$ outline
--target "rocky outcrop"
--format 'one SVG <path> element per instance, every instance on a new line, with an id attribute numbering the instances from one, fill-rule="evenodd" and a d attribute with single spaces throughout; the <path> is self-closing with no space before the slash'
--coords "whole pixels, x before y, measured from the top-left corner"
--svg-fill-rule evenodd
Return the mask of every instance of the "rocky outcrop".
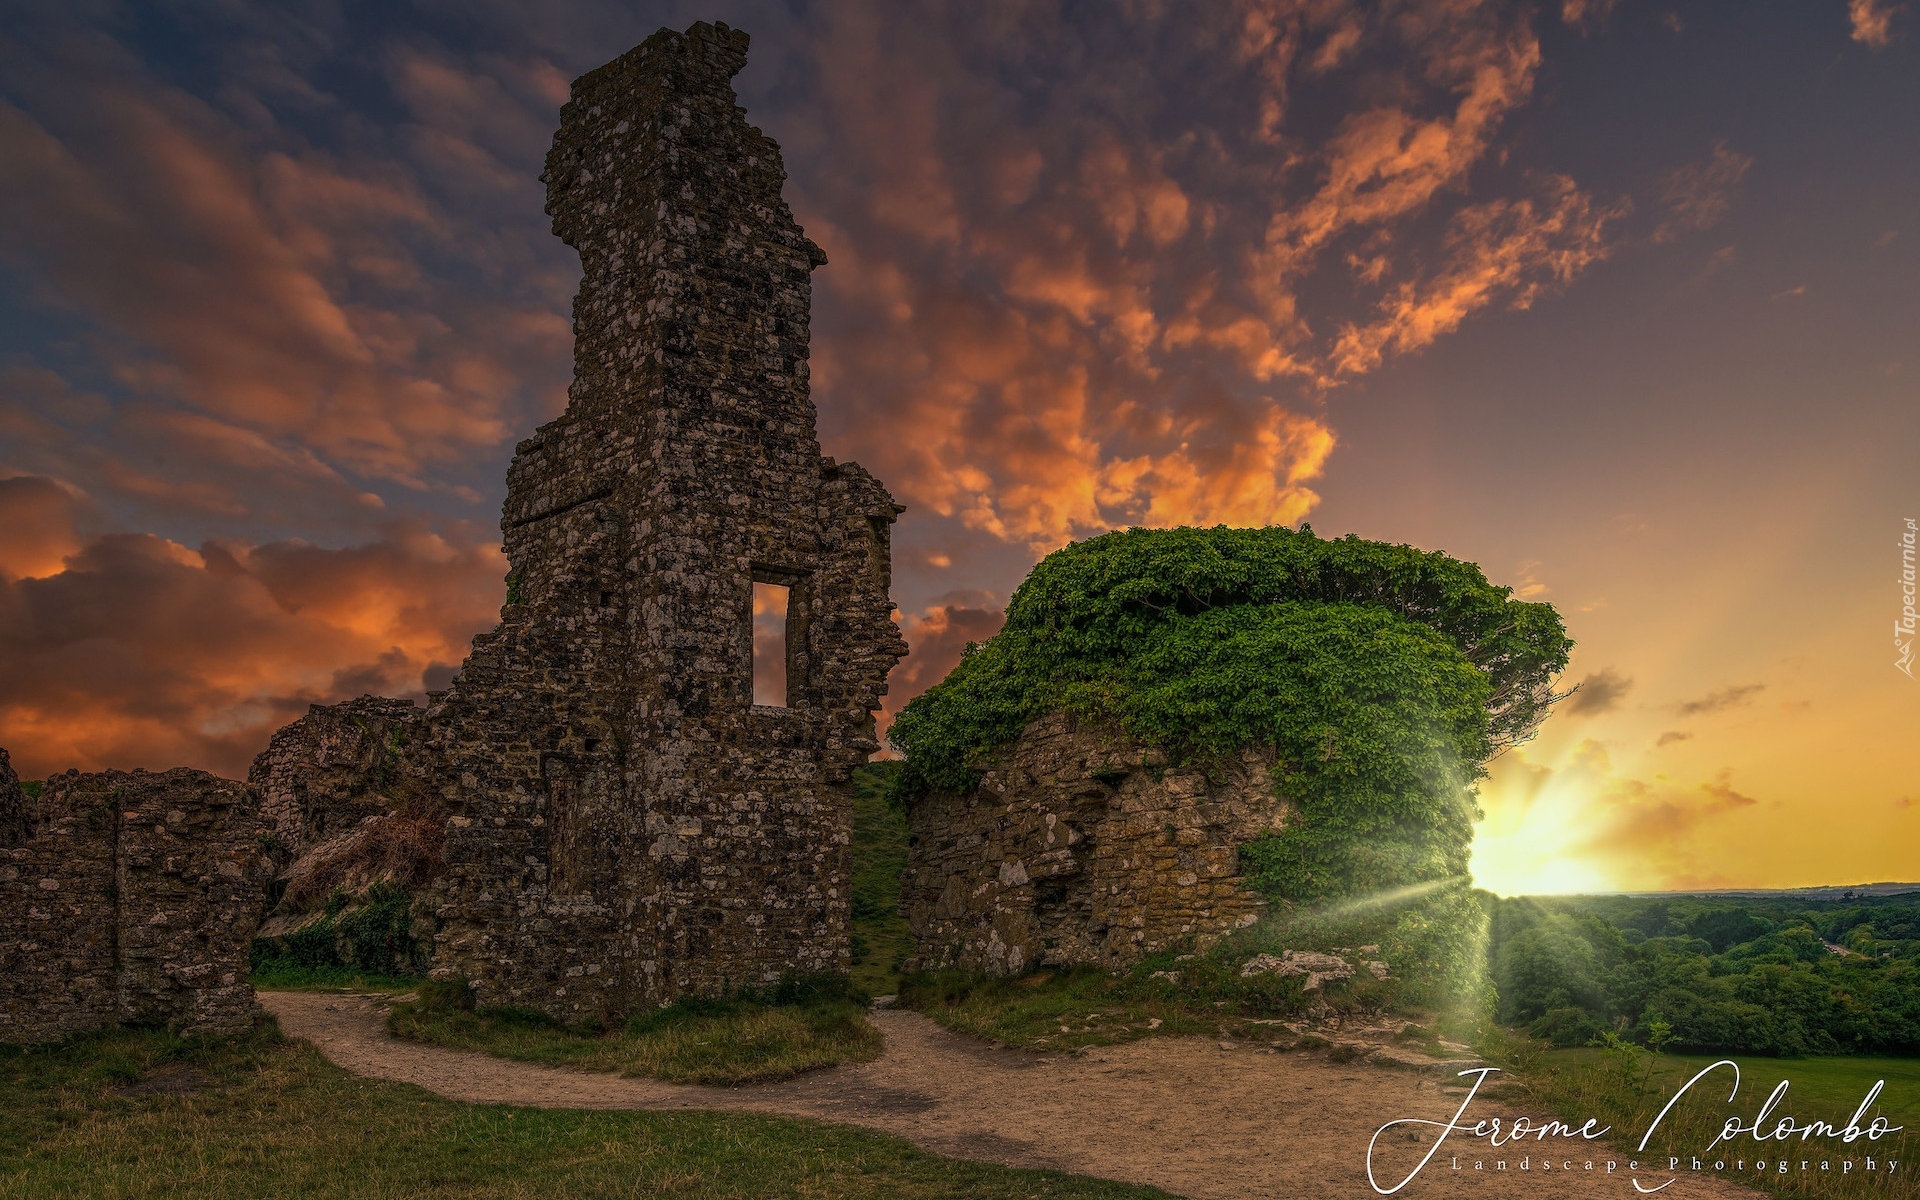
<path id="1" fill-rule="evenodd" d="M 277 732 L 249 771 L 249 782 L 261 796 L 263 813 L 273 829 L 272 850 L 277 872 L 274 909 L 259 929 L 263 957 L 307 966 L 334 965 L 393 975 L 425 968 L 422 944 L 430 945 L 433 931 L 431 900 L 418 894 L 440 874 L 446 812 L 444 768 L 427 749 L 427 710 L 405 700 L 364 696 L 337 705 L 312 705 L 305 716 Z M 361 910 L 370 903 L 378 907 L 383 928 L 396 924 L 389 911 L 396 897 L 416 902 L 401 931 L 380 938 L 371 959 L 350 932 L 362 923 Z M 332 962 L 315 962 L 313 937 L 296 946 L 294 939 L 304 931 L 333 934 Z"/>
<path id="2" fill-rule="evenodd" d="M 24 798 L 24 838 L 0 852 L 0 1042 L 36 1043 L 119 1022 L 198 1032 L 240 1032 L 252 1026 L 253 998 L 246 967 L 252 936 L 263 909 L 271 865 L 261 848 L 266 828 L 247 785 L 181 767 L 162 773 L 135 772 L 67 773 L 45 781 L 37 796 Z"/>
<path id="3" fill-rule="evenodd" d="M 1238 846 L 1285 825 L 1290 806 L 1275 797 L 1267 762 L 1253 750 L 1211 769 L 1167 766 L 1164 756 L 1058 714 L 1034 722 L 987 766 L 978 789 L 965 794 L 935 791 L 910 804 L 911 848 L 902 894 L 922 969 L 954 967 L 1004 975 L 1042 964 L 1127 967 L 1152 953 L 1188 942 L 1197 948 L 1258 919 L 1266 902 L 1243 883 Z"/>
<path id="4" fill-rule="evenodd" d="M 312 705 L 305 716 L 279 730 L 251 766 L 247 781 L 259 793 L 261 810 L 276 840 L 289 856 L 298 856 L 326 841 L 357 829 L 367 818 L 387 815 L 394 807 L 393 793 L 401 787 L 407 766 L 413 762 L 407 747 L 422 736 L 425 710 L 406 700 L 366 696 L 334 705 Z"/>

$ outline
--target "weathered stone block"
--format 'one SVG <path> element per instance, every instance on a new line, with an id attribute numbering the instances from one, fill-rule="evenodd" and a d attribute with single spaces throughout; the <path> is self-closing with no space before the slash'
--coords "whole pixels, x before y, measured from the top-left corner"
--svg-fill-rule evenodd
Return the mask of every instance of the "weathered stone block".
<path id="1" fill-rule="evenodd" d="M 205 1032 L 240 1032 L 251 1026 L 253 995 L 247 976 L 248 950 L 264 906 L 271 866 L 260 846 L 266 828 L 247 785 L 182 768 L 156 774 L 142 771 L 55 775 L 25 806 L 25 838 L 0 853 L 0 1042 L 36 1043 L 119 1022 Z"/>
<path id="2" fill-rule="evenodd" d="M 10 757 L 4 748 L 0 748 L 0 850 L 13 848 L 26 840 L 26 800 L 22 786 L 10 763 Z"/>

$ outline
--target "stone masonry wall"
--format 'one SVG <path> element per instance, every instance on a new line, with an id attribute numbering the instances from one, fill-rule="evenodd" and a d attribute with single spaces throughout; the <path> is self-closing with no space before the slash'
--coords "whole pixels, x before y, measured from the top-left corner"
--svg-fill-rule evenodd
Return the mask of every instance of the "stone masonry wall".
<path id="1" fill-rule="evenodd" d="M 909 811 L 912 849 L 901 895 L 916 943 L 918 969 L 953 967 L 1007 975 L 1038 965 L 1093 964 L 1116 970 L 1189 938 L 1199 947 L 1258 918 L 1266 902 L 1242 883 L 1238 846 L 1284 826 L 1289 809 L 1273 792 L 1267 763 L 1251 751 L 1226 768 L 1167 767 L 1163 756 L 1056 714 L 1032 723 L 1016 743 L 997 755 L 976 790 L 964 795 L 935 792 L 914 802 Z"/>
<path id="2" fill-rule="evenodd" d="M 247 979 L 247 953 L 264 904 L 271 867 L 260 846 L 265 827 L 247 785 L 181 767 L 167 772 L 66 773 L 46 781 L 37 797 L 26 799 L 25 839 L 0 851 L 0 1042 L 33 1043 L 119 1022 L 206 1032 L 240 1033 L 252 1025 L 253 994 Z"/>
<path id="3" fill-rule="evenodd" d="M 502 521 L 510 590 L 499 628 L 478 638 L 457 679 L 426 715 L 448 807 L 435 974 L 468 977 L 482 1003 L 535 1007 L 568 1020 L 612 1019 L 686 995 L 770 982 L 786 972 L 847 969 L 851 822 L 848 773 L 877 748 L 872 715 L 904 643 L 891 619 L 889 535 L 898 507 L 868 472 L 821 456 L 807 374 L 811 270 L 825 261 L 788 212 L 778 146 L 745 121 L 729 80 L 745 64 L 746 34 L 703 22 L 682 33 L 667 30 L 574 83 L 544 174 L 555 232 L 580 253 L 584 274 L 575 304 L 576 364 L 567 411 L 516 448 Z M 754 582 L 789 586 L 787 706 L 753 705 L 751 607 Z"/>
<path id="4" fill-rule="evenodd" d="M 116 819 L 107 798 L 85 790 L 48 786 L 25 804 L 24 837 L 0 851 L 0 1043 L 35 1044 L 115 1022 L 119 1008 L 115 948 L 118 926 L 115 897 Z"/>
<path id="5" fill-rule="evenodd" d="M 260 796 L 261 812 L 278 842 L 293 856 L 356 828 L 367 817 L 385 815 L 393 805 L 384 793 L 399 774 L 410 742 L 423 737 L 425 710 L 406 700 L 364 696 L 331 706 L 312 705 L 305 716 L 280 729 L 252 765 L 247 780 Z"/>

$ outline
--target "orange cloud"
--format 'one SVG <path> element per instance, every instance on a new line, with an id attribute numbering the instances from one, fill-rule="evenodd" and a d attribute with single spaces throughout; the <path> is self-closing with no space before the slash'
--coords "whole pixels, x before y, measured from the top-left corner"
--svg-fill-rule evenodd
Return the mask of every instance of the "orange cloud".
<path id="1" fill-rule="evenodd" d="M 1319 502 L 1312 488 L 1337 442 L 1318 392 L 1430 344 L 1492 304 L 1523 308 L 1605 256 L 1616 206 L 1601 205 L 1563 176 L 1532 182 L 1521 197 L 1469 198 L 1471 170 L 1499 157 L 1502 121 L 1531 97 L 1541 52 L 1526 13 L 1440 3 L 1410 5 L 1390 19 L 1360 20 L 1345 5 L 1243 1 L 1193 13 L 1145 7 L 1113 15 L 1120 28 L 1096 38 L 1052 10 L 1007 3 L 928 12 L 857 2 L 828 9 L 811 32 L 804 81 L 817 103 L 793 122 L 808 144 L 835 147 L 831 171 L 790 152 L 795 210 L 831 261 L 817 276 L 813 376 L 829 447 L 872 467 L 909 506 L 1036 552 L 1124 524 L 1296 522 Z M 1006 66 L 1010 46 L 1046 47 L 1051 59 L 1080 62 L 1083 82 L 1034 94 Z M 1325 302 L 1314 277 L 1346 272 L 1368 313 L 1346 321 L 1307 316 Z M 1302 100 L 1344 99 L 1345 117 L 1297 116 Z M 1437 261 L 1417 242 L 1437 217 L 1447 228 Z M 1132 51 L 1155 46 L 1152 71 Z"/>
<path id="2" fill-rule="evenodd" d="M 1850 0 L 1849 11 L 1852 39 L 1874 50 L 1885 49 L 1892 41 L 1892 16 L 1905 9 L 1905 5 L 1887 5 L 1878 0 Z"/>
<path id="3" fill-rule="evenodd" d="M 1725 142 L 1718 142 L 1706 163 L 1682 167 L 1668 173 L 1662 181 L 1662 198 L 1670 213 L 1652 235 L 1655 242 L 1672 241 L 1682 231 L 1707 229 L 1716 224 L 1729 208 L 1738 185 L 1753 163 L 1752 157 L 1733 152 Z"/>
<path id="4" fill-rule="evenodd" d="M 0 479 L 0 582 L 46 576 L 60 571 L 67 557 L 79 550 L 82 542 L 75 525 L 75 497 L 51 479 L 27 476 Z"/>
<path id="5" fill-rule="evenodd" d="M 1005 622 L 1003 609 L 946 604 L 929 608 L 922 613 L 898 618 L 911 651 L 889 675 L 888 692 L 880 722 L 883 729 L 906 702 L 945 678 L 959 660 L 966 646 L 992 637 Z"/>
<path id="6" fill-rule="evenodd" d="M 495 544 L 454 540 L 417 526 L 396 525 L 378 542 L 333 550 L 289 540 L 259 545 L 212 541 L 195 550 L 148 534 L 114 534 L 66 545 L 61 569 L 39 575 L 14 575 L 14 544 L 0 576 L 0 650 L 10 667 L 0 678 L 0 740 L 26 775 L 44 775 L 70 767 L 193 765 L 238 777 L 272 731 L 308 705 L 365 693 L 418 694 L 428 682 L 441 686 L 465 655 L 471 635 L 495 622 L 505 564 Z M 46 494 L 0 485 L 1 518 L 25 504 L 47 505 Z M 56 528 L 71 528 L 71 519 L 54 513 Z"/>
<path id="7" fill-rule="evenodd" d="M 1468 207 L 1455 216 L 1444 240 L 1445 264 L 1429 277 L 1404 281 L 1379 303 L 1379 316 L 1369 324 L 1344 326 L 1331 358 L 1337 374 L 1362 374 L 1377 368 L 1386 354 L 1413 352 L 1456 330 L 1467 317 L 1505 295 L 1511 308 L 1526 309 L 1545 291 L 1565 284 L 1609 252 L 1605 226 L 1628 211 L 1626 201 L 1597 210 L 1569 178 L 1554 177 L 1544 181 L 1542 202 L 1501 200 Z"/>
<path id="8" fill-rule="evenodd" d="M 1561 13 L 1563 21 L 1584 31 L 1591 26 L 1603 23 L 1616 5 L 1617 0 L 1562 0 Z"/>

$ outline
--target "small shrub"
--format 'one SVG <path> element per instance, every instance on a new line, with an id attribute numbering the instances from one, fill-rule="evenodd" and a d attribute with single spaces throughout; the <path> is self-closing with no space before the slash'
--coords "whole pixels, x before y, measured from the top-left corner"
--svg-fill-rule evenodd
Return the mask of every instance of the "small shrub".
<path id="1" fill-rule="evenodd" d="M 1578 1007 L 1561 1007 L 1549 1011 L 1527 1026 L 1527 1033 L 1558 1048 L 1585 1046 L 1605 1032 L 1599 1022 L 1587 1011 Z"/>
<path id="2" fill-rule="evenodd" d="M 298 982 L 325 983 L 337 978 L 372 977 L 406 983 L 424 973 L 430 947 L 411 936 L 412 895 L 402 890 L 380 882 L 356 901 L 341 891 L 329 896 L 319 916 L 295 931 L 275 939 L 256 939 L 250 957 L 255 981 L 278 980 L 283 984 Z"/>

